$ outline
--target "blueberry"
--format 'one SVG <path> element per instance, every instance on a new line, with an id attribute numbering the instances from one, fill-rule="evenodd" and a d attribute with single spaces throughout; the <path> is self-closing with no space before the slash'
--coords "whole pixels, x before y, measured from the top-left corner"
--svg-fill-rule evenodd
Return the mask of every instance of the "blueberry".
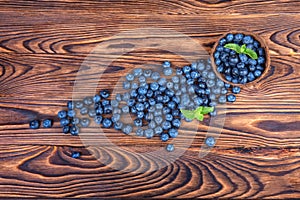
<path id="1" fill-rule="evenodd" d="M 228 89 L 229 88 L 232 86 L 228 83 L 226 83 L 225 82 L 224 87 Z"/>
<path id="2" fill-rule="evenodd" d="M 131 82 L 131 89 L 137 89 L 139 87 L 137 83 L 133 82 L 132 84 Z"/>
<path id="3" fill-rule="evenodd" d="M 164 68 L 163 70 L 163 74 L 166 76 L 168 76 L 172 75 L 173 71 L 172 68 Z"/>
<path id="4" fill-rule="evenodd" d="M 67 124 L 66 126 L 63 126 L 62 131 L 62 132 L 66 134 L 70 132 L 70 128 Z"/>
<path id="5" fill-rule="evenodd" d="M 156 81 L 157 80 L 161 77 L 160 76 L 159 72 L 153 72 L 151 76 L 152 79 Z"/>
<path id="6" fill-rule="evenodd" d="M 225 38 L 221 38 L 219 42 L 219 45 L 224 46 L 226 43 L 227 42 Z"/>
<path id="7" fill-rule="evenodd" d="M 72 152 L 72 153 L 71 157 L 76 159 L 80 157 L 81 153 L 80 155 L 80 152 Z"/>
<path id="8" fill-rule="evenodd" d="M 155 100 L 156 100 L 157 103 L 162 102 L 163 102 L 163 96 L 162 95 L 158 95 Z"/>
<path id="9" fill-rule="evenodd" d="M 99 103 L 101 99 L 100 95 L 96 94 L 93 98 L 93 102 L 95 103 Z"/>
<path id="10" fill-rule="evenodd" d="M 137 119 L 134 120 L 134 125 L 138 127 L 141 127 L 142 125 L 142 119 L 137 118 Z"/>
<path id="11" fill-rule="evenodd" d="M 136 90 L 134 89 L 135 90 L 131 90 L 130 93 L 130 97 L 134 97 L 133 98 L 138 96 L 138 94 Z"/>
<path id="12" fill-rule="evenodd" d="M 180 79 L 180 83 L 182 84 L 186 83 L 186 79 L 187 80 L 183 75 Z"/>
<path id="13" fill-rule="evenodd" d="M 235 102 L 236 100 L 236 99 L 235 95 L 231 94 L 230 93 L 227 97 L 227 101 L 230 102 Z"/>
<path id="14" fill-rule="evenodd" d="M 109 97 L 109 95 L 110 95 L 108 90 L 101 90 L 100 92 L 100 96 L 105 99 Z"/>
<path id="15" fill-rule="evenodd" d="M 172 89 L 174 85 L 174 83 L 172 82 L 168 82 L 166 86 L 168 89 Z"/>
<path id="16" fill-rule="evenodd" d="M 246 63 L 248 60 L 248 59 L 247 55 L 243 54 L 239 54 L 239 57 L 242 63 Z"/>
<path id="17" fill-rule="evenodd" d="M 137 103 L 136 105 L 136 109 L 139 111 L 143 111 L 144 109 L 144 104 L 142 103 Z"/>
<path id="18" fill-rule="evenodd" d="M 69 119 L 65 118 L 61 118 L 63 119 L 60 119 L 60 124 L 62 127 L 68 125 L 69 125 L 70 122 Z"/>
<path id="19" fill-rule="evenodd" d="M 252 65 L 257 65 L 257 61 L 253 59 L 249 59 L 249 64 Z"/>
<path id="20" fill-rule="evenodd" d="M 252 36 L 245 36 L 243 39 L 243 43 L 245 44 L 249 44 L 253 43 L 253 39 Z"/>
<path id="21" fill-rule="evenodd" d="M 241 87 L 235 86 L 232 88 L 232 92 L 235 94 L 236 94 L 240 93 L 241 89 L 239 88 Z"/>
<path id="22" fill-rule="evenodd" d="M 126 75 L 126 80 L 130 82 L 134 80 L 134 75 L 129 73 L 129 74 Z"/>
<path id="23" fill-rule="evenodd" d="M 239 75 L 242 76 L 247 76 L 248 73 L 248 69 L 247 68 L 243 68 L 239 70 Z"/>
<path id="24" fill-rule="evenodd" d="M 121 109 L 123 113 L 129 113 L 129 106 L 126 105 L 121 108 Z"/>
<path id="25" fill-rule="evenodd" d="M 163 102 L 164 103 L 168 103 L 170 101 L 170 97 L 166 95 L 164 96 L 163 97 L 162 103 Z"/>
<path id="26" fill-rule="evenodd" d="M 162 128 L 165 130 L 167 130 L 171 128 L 171 123 L 168 121 L 164 121 L 162 124 Z"/>
<path id="27" fill-rule="evenodd" d="M 223 48 L 224 44 L 223 46 L 219 45 L 218 45 L 216 49 L 218 52 L 223 52 L 224 50 L 224 46 Z M 201 70 L 202 71 L 204 68 Z M 202 66 L 204 66 L 203 64 Z"/>
<path id="28" fill-rule="evenodd" d="M 160 86 L 159 89 L 160 92 L 164 92 L 166 89 L 166 87 L 164 86 Z"/>
<path id="29" fill-rule="evenodd" d="M 253 81 L 254 79 L 255 81 L 255 77 L 253 73 L 251 72 L 249 73 L 248 73 L 247 77 L 249 82 Z"/>
<path id="30" fill-rule="evenodd" d="M 238 83 L 238 79 L 237 78 L 233 78 L 231 81 L 232 83 L 237 84 Z"/>
<path id="31" fill-rule="evenodd" d="M 83 103 L 86 105 L 92 105 L 93 103 L 93 98 L 91 97 L 86 97 L 83 99 Z"/>
<path id="32" fill-rule="evenodd" d="M 124 81 L 123 84 L 123 89 L 127 90 L 131 88 L 131 86 L 130 82 L 126 81 Z"/>
<path id="33" fill-rule="evenodd" d="M 259 70 L 255 70 L 254 72 L 254 76 L 257 77 L 261 76 L 262 72 Z"/>
<path id="34" fill-rule="evenodd" d="M 141 76 L 143 72 L 144 71 L 140 68 L 135 68 L 133 71 L 133 75 L 137 77 Z"/>
<path id="35" fill-rule="evenodd" d="M 110 128 L 112 126 L 112 122 L 111 119 L 107 118 L 105 118 L 102 120 L 102 124 L 104 128 Z"/>
<path id="36" fill-rule="evenodd" d="M 154 120 L 156 123 L 157 124 L 161 124 L 163 120 L 164 119 L 160 116 L 156 116 L 154 119 Z M 170 115 L 170 114 L 169 113 L 169 115 Z"/>
<path id="37" fill-rule="evenodd" d="M 259 56 L 264 56 L 265 54 L 265 52 L 263 48 L 258 48 L 257 51 Z"/>
<path id="38" fill-rule="evenodd" d="M 218 98 L 218 102 L 221 104 L 227 103 L 226 102 L 226 96 L 222 95 Z"/>
<path id="39" fill-rule="evenodd" d="M 169 135 L 165 133 L 160 136 L 161 141 L 165 142 L 168 141 L 169 137 Z"/>
<path id="40" fill-rule="evenodd" d="M 123 126 L 123 123 L 121 122 L 118 122 L 114 123 L 114 129 L 117 130 L 121 130 Z"/>
<path id="41" fill-rule="evenodd" d="M 176 105 L 177 104 L 173 101 L 169 101 L 171 102 L 168 102 L 167 106 L 171 109 L 175 109 Z"/>
<path id="42" fill-rule="evenodd" d="M 117 93 L 115 97 L 115 98 L 119 103 L 122 99 L 122 98 L 121 94 Z"/>
<path id="43" fill-rule="evenodd" d="M 235 56 L 229 58 L 229 62 L 233 64 L 234 67 L 239 61 L 239 59 Z"/>
<path id="44" fill-rule="evenodd" d="M 123 133 L 128 135 L 129 134 L 131 133 L 133 129 L 131 125 L 125 125 L 124 127 L 123 125 L 122 131 Z"/>
<path id="45" fill-rule="evenodd" d="M 146 129 L 144 132 L 146 138 L 149 139 L 153 137 L 154 136 L 154 132 L 153 129 Z"/>
<path id="46" fill-rule="evenodd" d="M 142 128 L 138 128 L 136 131 L 136 135 L 139 136 L 143 136 L 144 134 L 144 130 Z"/>
<path id="47" fill-rule="evenodd" d="M 248 67 L 250 71 L 255 71 L 256 67 L 255 65 L 251 65 Z"/>
<path id="48" fill-rule="evenodd" d="M 66 118 L 67 116 L 67 111 L 63 110 L 62 110 L 58 112 L 58 118 L 63 119 L 61 118 Z"/>
<path id="49" fill-rule="evenodd" d="M 75 108 L 80 109 L 83 107 L 83 102 L 79 101 L 76 101 L 75 104 Z"/>
<path id="50" fill-rule="evenodd" d="M 70 131 L 71 135 L 76 136 L 79 134 L 79 128 L 75 125 L 74 125 L 70 127 Z"/>
<path id="51" fill-rule="evenodd" d="M 173 76 L 172 78 L 172 82 L 175 83 L 179 83 L 180 80 L 178 76 Z"/>
<path id="52" fill-rule="evenodd" d="M 111 103 L 110 103 L 112 107 L 118 107 L 119 106 L 119 102 L 116 100 L 111 100 Z"/>
<path id="53" fill-rule="evenodd" d="M 121 114 L 122 112 L 123 111 L 119 108 L 114 108 L 113 110 L 113 114 Z"/>
<path id="54" fill-rule="evenodd" d="M 145 119 L 148 121 L 150 121 L 154 119 L 154 117 L 153 113 L 148 113 L 145 115 Z"/>
<path id="55" fill-rule="evenodd" d="M 151 97 L 148 101 L 151 106 L 156 104 L 156 103 L 155 99 L 152 98 Z"/>
<path id="56" fill-rule="evenodd" d="M 234 38 L 234 35 L 230 33 L 226 35 L 226 38 L 227 42 L 232 42 Z"/>
<path id="57" fill-rule="evenodd" d="M 173 118 L 172 114 L 167 114 L 166 113 L 165 118 L 167 121 L 172 121 L 173 119 Z"/>
<path id="58" fill-rule="evenodd" d="M 160 110 L 155 110 L 154 112 L 154 116 L 162 116 L 162 111 Z"/>
<path id="59" fill-rule="evenodd" d="M 166 95 L 170 97 L 172 97 L 176 94 L 175 93 L 172 89 L 167 89 L 165 92 Z"/>
<path id="60" fill-rule="evenodd" d="M 167 107 L 163 107 L 162 112 L 164 115 L 165 115 L 171 112 L 171 109 Z"/>
<path id="61" fill-rule="evenodd" d="M 241 42 L 243 39 L 244 35 L 240 33 L 236 34 L 234 37 L 234 41 L 237 43 Z"/>
<path id="62" fill-rule="evenodd" d="M 141 119 L 144 118 L 144 112 L 142 111 L 137 111 L 137 117 Z"/>
<path id="63" fill-rule="evenodd" d="M 168 131 L 170 137 L 172 138 L 176 138 L 178 135 L 178 131 L 176 129 L 172 128 Z"/>
<path id="64" fill-rule="evenodd" d="M 180 119 L 174 119 L 172 122 L 173 127 L 178 128 L 180 127 L 181 123 Z"/>
<path id="65" fill-rule="evenodd" d="M 81 128 L 82 127 L 88 127 L 90 123 L 90 120 L 87 118 L 82 118 L 80 121 Z"/>
<path id="66" fill-rule="evenodd" d="M 103 113 L 103 108 L 101 106 L 97 108 L 96 107 L 95 111 L 97 115 L 102 115 Z M 84 109 L 84 112 L 82 112 L 80 111 L 81 114 L 84 115 L 85 111 Z"/>
<path id="67" fill-rule="evenodd" d="M 146 69 L 143 74 L 146 78 L 150 77 L 152 73 L 152 70 L 148 69 Z"/>
<path id="68" fill-rule="evenodd" d="M 79 118 L 75 117 L 71 119 L 71 123 L 72 125 L 76 125 L 79 124 L 80 120 Z"/>
<path id="69" fill-rule="evenodd" d="M 255 51 L 256 50 L 253 44 L 249 44 L 245 46 L 247 47 L 246 48 L 250 49 Z"/>
<path id="70" fill-rule="evenodd" d="M 113 114 L 113 116 L 111 118 L 112 122 L 116 123 L 116 122 L 120 121 L 121 115 L 119 114 Z"/>
<path id="71" fill-rule="evenodd" d="M 220 52 L 218 51 L 216 51 L 213 55 L 215 59 L 218 59 L 220 56 Z"/>
<path id="72" fill-rule="evenodd" d="M 264 67 L 260 66 L 262 65 L 257 65 L 256 69 L 259 70 L 264 71 Z"/>
<path id="73" fill-rule="evenodd" d="M 168 61 L 164 61 L 162 65 L 164 68 L 168 68 L 171 67 L 171 63 Z"/>
<path id="74" fill-rule="evenodd" d="M 122 96 L 122 100 L 126 102 L 127 101 L 130 99 L 131 95 L 127 92 L 125 92 Z M 103 105 L 103 102 L 102 103 Z"/>
<path id="75" fill-rule="evenodd" d="M 163 130 L 161 126 L 157 126 L 156 128 L 155 126 L 154 133 L 157 135 L 161 135 L 159 134 L 163 133 Z"/>
<path id="76" fill-rule="evenodd" d="M 67 103 L 67 107 L 70 111 L 71 110 L 75 108 L 75 105 L 73 101 L 68 101 Z"/>
<path id="77" fill-rule="evenodd" d="M 138 94 L 143 95 L 145 95 L 147 93 L 147 89 L 145 87 L 142 87 L 138 88 Z"/>
<path id="78" fill-rule="evenodd" d="M 94 122 L 97 124 L 101 124 L 103 118 L 101 118 L 103 117 L 99 115 L 94 117 Z"/>
<path id="79" fill-rule="evenodd" d="M 172 111 L 172 115 L 175 117 L 180 115 L 180 113 L 179 109 L 175 109 L 173 110 Z"/>
<path id="80" fill-rule="evenodd" d="M 42 122 L 44 128 L 51 128 L 53 124 L 53 120 L 49 119 L 47 119 L 43 120 L 43 124 Z"/>
<path id="81" fill-rule="evenodd" d="M 70 117 L 75 117 L 76 113 L 76 111 L 74 110 L 68 110 L 67 115 Z"/>
<path id="82" fill-rule="evenodd" d="M 183 68 L 183 72 L 186 74 L 190 72 L 191 71 L 191 67 L 189 66 L 184 66 Z"/>
<path id="83" fill-rule="evenodd" d="M 210 147 L 213 147 L 215 144 L 216 143 L 214 137 L 210 137 L 212 136 L 208 137 L 205 139 L 205 144 Z"/>
<path id="84" fill-rule="evenodd" d="M 240 84 L 244 84 L 247 83 L 248 79 L 247 80 L 247 76 L 241 76 L 239 82 Z"/>
<path id="85" fill-rule="evenodd" d="M 33 120 L 29 122 L 29 127 L 32 129 L 38 129 L 40 126 L 40 121 L 38 120 Z"/>
<path id="86" fill-rule="evenodd" d="M 245 63 L 241 62 L 240 62 L 236 65 L 238 69 L 241 69 L 245 67 Z"/>
<path id="87" fill-rule="evenodd" d="M 183 72 L 181 68 L 176 68 L 176 75 L 182 75 Z"/>
<path id="88" fill-rule="evenodd" d="M 192 71 L 191 74 L 191 78 L 195 79 L 200 77 L 200 73 L 196 71 Z"/>
<path id="89" fill-rule="evenodd" d="M 174 151 L 174 145 L 173 144 L 169 144 L 166 146 L 166 150 L 169 152 L 170 152 Z"/>
<path id="90" fill-rule="evenodd" d="M 261 56 L 257 58 L 259 59 L 257 60 L 258 64 L 264 64 L 265 62 L 265 58 Z"/>
<path id="91" fill-rule="evenodd" d="M 151 90 L 155 91 L 158 90 L 159 86 L 160 85 L 156 82 L 152 82 L 150 85 Z"/>
<path id="92" fill-rule="evenodd" d="M 191 76 L 191 74 L 190 73 L 186 73 L 185 76 L 186 79 L 192 79 Z"/>

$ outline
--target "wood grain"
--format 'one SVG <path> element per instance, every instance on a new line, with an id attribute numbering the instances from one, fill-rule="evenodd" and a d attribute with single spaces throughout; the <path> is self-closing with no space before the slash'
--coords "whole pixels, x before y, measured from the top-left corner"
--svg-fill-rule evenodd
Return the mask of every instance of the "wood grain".
<path id="1" fill-rule="evenodd" d="M 207 1 L 184 0 L 180 1 L 66 1 L 62 0 L 50 1 L 10 1 L 0 0 L 0 180 L 0 197 L 56 197 L 163 198 L 300 198 L 300 169 L 300 99 L 300 55 L 300 15 L 299 10 L 300 2 L 296 0 L 255 0 L 225 1 L 221 0 Z M 215 148 L 203 159 L 198 156 L 209 127 L 210 119 L 206 118 L 203 123 L 198 124 L 197 134 L 191 129 L 182 130 L 176 142 L 176 151 L 186 151 L 174 162 L 168 162 L 173 156 L 145 154 L 166 146 L 157 138 L 150 140 L 124 135 L 114 130 L 104 130 L 106 136 L 112 143 L 107 145 L 105 138 L 99 136 L 99 127 L 88 128 L 83 138 L 61 134 L 56 113 L 74 96 L 73 87 L 80 68 L 86 71 L 82 77 L 87 86 L 86 90 L 109 88 L 119 89 L 118 82 L 127 72 L 136 67 L 158 67 L 162 61 L 168 59 L 178 66 L 189 64 L 182 57 L 159 49 L 136 49 L 119 57 L 107 67 L 100 64 L 112 58 L 107 54 L 90 56 L 90 67 L 81 68 L 82 64 L 97 45 L 112 42 L 114 35 L 128 30 L 152 27 L 170 29 L 189 36 L 204 47 L 203 57 L 207 56 L 218 37 L 228 30 L 245 30 L 254 32 L 262 37 L 269 45 L 271 57 L 271 68 L 266 77 L 254 86 L 245 86 L 234 104 L 228 104 L 225 111 L 218 115 L 226 118 L 224 125 L 221 129 L 217 123 L 212 129 L 213 134 L 219 137 Z M 54 129 L 28 130 L 28 120 L 47 117 L 55 119 Z M 129 37 L 120 38 L 126 46 L 111 46 L 116 54 L 133 45 L 131 41 L 142 41 L 143 37 L 133 35 Z M 83 155 L 78 159 L 71 158 L 72 151 L 80 151 Z M 94 72 L 92 66 L 99 66 L 100 71 Z M 163 36 L 157 36 L 157 41 L 163 42 Z M 184 148 L 187 142 L 191 142 L 188 149 Z M 194 54 L 194 48 L 185 54 Z M 105 74 L 104 78 L 99 79 L 101 72 Z M 107 159 L 108 163 L 101 163 L 102 159 Z M 76 96 L 85 96 L 79 92 Z"/>

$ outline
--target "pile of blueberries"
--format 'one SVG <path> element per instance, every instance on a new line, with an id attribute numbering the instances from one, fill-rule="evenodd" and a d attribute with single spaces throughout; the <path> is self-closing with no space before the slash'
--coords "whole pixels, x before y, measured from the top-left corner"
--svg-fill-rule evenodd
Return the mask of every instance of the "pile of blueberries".
<path id="1" fill-rule="evenodd" d="M 243 84 L 254 81 L 256 79 L 261 76 L 265 69 L 265 64 L 266 60 L 264 47 L 263 49 L 260 43 L 251 36 L 242 34 L 243 33 L 234 34 L 229 33 L 225 37 L 220 39 L 217 47 L 213 55 L 214 57 L 218 72 L 224 75 L 224 78 L 228 81 L 235 84 Z M 247 48 L 252 50 L 257 53 L 258 59 L 253 59 L 247 55 L 242 53 L 241 54 L 235 53 L 237 52 L 223 46 L 229 43 L 233 43 L 237 44 L 241 47 L 244 43 Z"/>
<path id="2" fill-rule="evenodd" d="M 62 110 L 58 112 L 58 116 L 63 133 L 69 133 L 75 136 L 80 133 L 80 128 L 89 127 L 92 118 L 95 124 L 102 125 L 103 128 L 113 128 L 121 131 L 125 134 L 135 133 L 135 135 L 150 138 L 157 136 L 164 142 L 172 138 L 176 138 L 183 119 L 189 122 L 179 110 L 184 109 L 193 110 L 200 106 L 210 106 L 214 107 L 219 103 L 234 102 L 236 97 L 232 94 L 226 95 L 231 87 L 232 92 L 236 94 L 240 92 L 240 87 L 232 87 L 218 78 L 212 69 L 210 61 L 202 59 L 198 61 L 182 68 L 172 68 L 171 63 L 167 61 L 163 62 L 162 67 L 162 73 L 148 69 L 136 68 L 125 76 L 126 80 L 122 83 L 124 92 L 111 95 L 108 90 L 102 90 L 93 97 L 86 97 L 81 101 L 67 101 L 67 110 Z M 206 143 L 209 147 L 215 142 L 213 138 L 209 138 Z M 166 148 L 169 152 L 174 150 L 173 144 L 168 144 Z M 33 125 L 37 120 L 30 121 L 30 128 L 40 128 Z M 216 117 L 217 113 L 216 109 L 210 115 Z M 50 128 L 53 124 L 51 119 L 50 125 L 44 127 Z M 124 122 L 124 119 L 130 119 L 129 122 Z M 47 124 L 48 120 L 44 120 L 43 124 Z M 80 113 L 81 118 L 77 117 Z"/>

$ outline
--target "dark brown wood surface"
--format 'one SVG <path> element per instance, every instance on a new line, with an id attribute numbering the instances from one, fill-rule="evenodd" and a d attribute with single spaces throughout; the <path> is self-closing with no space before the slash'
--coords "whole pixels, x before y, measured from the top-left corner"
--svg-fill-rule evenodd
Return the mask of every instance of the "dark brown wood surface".
<path id="1" fill-rule="evenodd" d="M 1 0 L 0 5 L 0 197 L 116 197 L 196 198 L 300 198 L 300 28 L 300 2 L 296 0 L 213 0 L 197 1 L 193 0 L 173 1 L 41 1 Z M 100 43 L 109 41 L 116 34 L 132 29 L 149 27 L 166 28 L 182 33 L 198 41 L 209 52 L 219 36 L 229 30 L 246 30 L 260 35 L 269 45 L 271 57 L 271 69 L 265 78 L 255 86 L 245 86 L 234 104 L 227 105 L 226 120 L 221 134 L 216 145 L 206 157 L 200 159 L 198 154 L 208 128 L 208 119 L 198 126 L 199 130 L 194 137 L 190 148 L 177 160 L 162 168 L 155 170 L 155 155 L 135 157 L 134 151 L 149 151 L 164 146 L 157 138 L 149 140 L 124 135 L 112 130 L 104 130 L 112 142 L 128 152 L 110 150 L 109 146 L 89 146 L 84 144 L 80 138 L 60 133 L 59 123 L 55 121 L 55 128 L 34 130 L 28 129 L 28 121 L 35 118 L 55 117 L 56 113 L 72 98 L 74 85 L 78 70 L 90 52 Z M 178 65 L 185 65 L 185 61 L 170 53 L 146 50 L 133 51 L 116 60 L 99 83 L 98 89 L 112 87 L 127 71 L 140 65 L 158 64 L 167 58 Z M 113 169 L 97 160 L 94 155 L 110 157 L 112 163 L 116 160 L 120 161 L 120 170 Z M 103 138 L 98 138 L 96 129 L 84 139 L 95 142 L 104 143 Z M 182 144 L 193 136 L 187 131 L 177 141 Z M 79 151 L 83 154 L 78 160 L 70 157 L 72 151 Z M 89 75 L 86 81 L 90 81 L 98 75 Z M 135 169 L 143 169 L 141 173 L 134 173 Z"/>

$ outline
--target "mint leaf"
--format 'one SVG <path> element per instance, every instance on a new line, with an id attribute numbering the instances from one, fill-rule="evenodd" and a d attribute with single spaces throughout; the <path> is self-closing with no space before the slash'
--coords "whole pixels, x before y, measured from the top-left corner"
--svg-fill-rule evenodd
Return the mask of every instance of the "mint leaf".
<path id="1" fill-rule="evenodd" d="M 203 107 L 204 106 L 199 106 L 195 111 L 195 113 L 202 113 Z"/>
<path id="2" fill-rule="evenodd" d="M 195 118 L 195 111 L 187 110 L 180 110 L 184 116 L 186 118 L 191 120 Z"/>
<path id="3" fill-rule="evenodd" d="M 241 47 L 241 49 L 240 53 L 244 53 L 246 50 L 247 49 L 245 44 L 244 43 Z"/>
<path id="4" fill-rule="evenodd" d="M 214 107 L 203 107 L 201 114 L 207 114 L 214 111 Z"/>
<path id="5" fill-rule="evenodd" d="M 200 113 L 196 113 L 196 119 L 200 121 L 203 121 L 204 117 L 204 115 Z"/>
<path id="6" fill-rule="evenodd" d="M 241 47 L 237 44 L 233 43 L 229 43 L 227 44 L 223 47 L 233 50 L 238 53 L 241 53 Z"/>
<path id="7" fill-rule="evenodd" d="M 256 53 L 256 52 L 251 49 L 247 48 L 245 51 L 245 55 L 246 54 L 253 59 L 258 59 L 258 57 Z"/>

